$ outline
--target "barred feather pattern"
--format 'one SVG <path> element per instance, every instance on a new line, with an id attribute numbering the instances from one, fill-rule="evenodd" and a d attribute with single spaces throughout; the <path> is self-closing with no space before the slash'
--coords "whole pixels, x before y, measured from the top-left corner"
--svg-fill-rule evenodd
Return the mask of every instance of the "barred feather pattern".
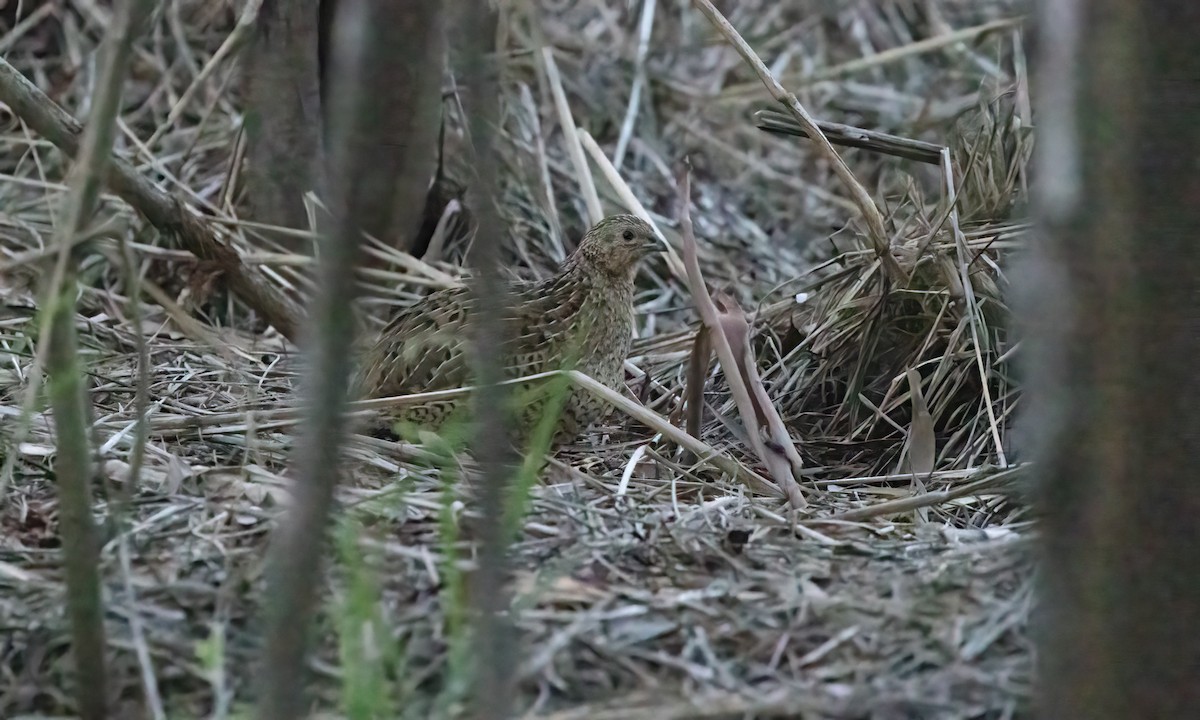
<path id="1" fill-rule="evenodd" d="M 635 272 L 639 261 L 658 244 L 649 225 L 631 215 L 613 215 L 591 228 L 557 274 L 541 281 L 512 283 L 508 288 L 509 310 L 505 336 L 510 339 L 503 359 L 507 378 L 513 378 L 559 369 L 569 364 L 612 389 L 618 389 L 624 377 L 623 366 L 631 345 L 634 318 L 633 303 Z M 469 287 L 440 290 L 395 316 L 366 355 L 358 382 L 360 396 L 385 397 L 464 387 L 473 381 L 469 352 L 469 326 L 474 297 Z M 608 411 L 604 403 L 586 393 L 569 389 L 554 438 L 555 445 L 570 441 Z M 399 408 L 393 418 L 436 430 L 459 406 L 459 400 L 446 400 Z M 524 435 L 541 416 L 544 400 L 523 405 L 518 413 L 516 435 Z"/>

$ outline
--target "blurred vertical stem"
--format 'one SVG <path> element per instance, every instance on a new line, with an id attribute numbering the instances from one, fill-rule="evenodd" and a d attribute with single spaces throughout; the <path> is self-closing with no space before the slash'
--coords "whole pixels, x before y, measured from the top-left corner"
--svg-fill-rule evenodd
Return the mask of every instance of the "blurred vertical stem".
<path id="1" fill-rule="evenodd" d="M 339 0 L 333 28 L 329 118 L 330 187 L 328 204 L 333 220 L 320 222 L 318 288 L 311 307 L 307 363 L 302 388 L 306 416 L 294 459 L 293 503 L 277 529 L 268 561 L 269 583 L 260 716 L 272 720 L 289 720 L 306 715 L 305 672 L 309 632 L 322 583 L 321 562 L 335 488 L 341 473 L 341 448 L 346 435 L 345 417 L 354 333 L 352 303 L 359 289 L 353 272 L 361 257 L 360 219 L 371 196 L 366 187 L 379 177 L 374 170 L 379 126 L 393 108 L 374 88 L 376 68 L 418 61 L 419 43 L 396 42 L 397 22 L 404 22 L 408 33 L 438 33 L 436 3 L 397 3 L 390 0 Z M 420 212 L 419 202 L 397 205 L 394 213 L 411 217 Z M 404 176 L 415 170 L 407 159 L 395 170 Z"/>
<path id="2" fill-rule="evenodd" d="M 1011 275 L 1022 282 L 1027 411 L 1023 451 L 1034 450 L 1041 515 L 1039 717 L 1103 719 L 1193 717 L 1200 702 L 1200 644 L 1195 633 L 1200 624 L 1200 487 L 1196 475 L 1200 457 L 1200 261 L 1197 161 L 1200 154 L 1200 55 L 1196 51 L 1195 28 L 1200 27 L 1200 3 L 1139 0 L 1048 0 L 1040 4 L 1037 79 L 1036 205 L 1041 233 L 1029 245 L 1030 262 Z"/>
<path id="3" fill-rule="evenodd" d="M 495 134 L 499 115 L 499 56 L 495 47 L 497 16 L 487 0 L 462 0 L 459 4 L 460 36 L 464 38 L 459 61 L 464 80 L 469 131 L 474 154 L 474 195 L 478 200 L 478 228 L 471 252 L 475 274 L 476 311 L 473 316 L 473 356 L 479 387 L 473 398 L 474 455 L 482 470 L 480 499 L 479 562 L 477 581 L 469 594 L 478 620 L 474 635 L 475 649 L 474 718 L 509 718 L 512 714 L 514 669 L 517 665 L 509 612 L 508 575 L 508 538 L 505 532 L 506 487 L 517 466 L 509 442 L 509 390 L 502 385 L 506 306 L 510 302 L 499 272 L 500 222 L 495 204 L 496 188 Z"/>
<path id="4" fill-rule="evenodd" d="M 84 380 L 84 369 L 78 358 L 78 341 L 75 325 L 75 275 L 73 247 L 95 212 L 111 153 L 122 88 L 131 56 L 133 33 L 153 8 L 152 0 L 126 0 L 117 3 L 102 49 L 102 64 L 90 115 L 83 133 L 80 149 L 70 175 L 65 220 L 58 225 L 56 264 L 46 303 L 50 322 L 46 360 L 49 396 L 54 415 L 58 451 L 54 467 L 60 504 L 60 522 L 67 590 L 67 608 L 72 630 L 72 648 L 78 675 L 76 682 L 78 711 L 84 720 L 98 720 L 107 716 L 105 645 L 97 538 L 92 516 L 91 487 L 95 471 L 89 439 L 91 408 Z"/>

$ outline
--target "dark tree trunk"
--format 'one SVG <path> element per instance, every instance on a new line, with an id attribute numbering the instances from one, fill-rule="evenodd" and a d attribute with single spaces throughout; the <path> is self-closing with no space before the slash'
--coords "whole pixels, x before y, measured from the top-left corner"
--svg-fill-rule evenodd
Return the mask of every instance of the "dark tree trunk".
<path id="1" fill-rule="evenodd" d="M 367 49 L 366 66 L 372 68 L 371 74 L 362 79 L 365 94 L 360 136 L 353 139 L 356 151 L 371 160 L 363 166 L 368 175 L 361 184 L 361 229 L 390 246 L 407 251 L 412 249 L 421 225 L 429 184 L 435 174 L 442 114 L 441 91 L 445 66 L 446 40 L 443 2 L 439 0 L 370 0 L 372 12 L 389 30 L 391 44 Z M 345 0 L 321 0 L 321 96 L 328 103 L 338 78 L 331 77 L 333 65 L 329 49 L 337 29 L 338 7 Z"/>
<path id="2" fill-rule="evenodd" d="M 243 94 L 245 99 L 246 165 L 244 174 L 249 217 L 256 222 L 296 229 L 307 229 L 309 225 L 304 204 L 304 193 L 320 189 L 324 170 L 318 55 L 320 0 L 264 0 L 260 10 L 254 37 L 243 63 Z M 306 253 L 311 244 L 281 233 L 277 239 L 286 247 Z"/>
<path id="3" fill-rule="evenodd" d="M 310 189 L 324 197 L 328 188 L 329 103 L 339 79 L 334 75 L 331 51 L 338 28 L 339 0 L 264 0 L 244 71 L 248 152 L 246 172 L 247 196 L 251 218 L 257 222 L 304 229 L 309 224 L 303 198 Z M 362 230 L 399 249 L 409 250 L 416 241 L 423 217 L 410 211 L 425 207 L 427 187 L 434 174 L 442 112 L 441 97 L 446 41 L 443 25 L 443 3 L 433 0 L 370 0 L 372 11 L 391 33 L 391 44 L 379 48 L 362 44 L 372 74 L 363 79 L 367 96 L 354 150 L 372 159 L 365 166 L 360 222 Z M 280 237 L 285 246 L 304 251 L 309 244 Z"/>
<path id="4" fill-rule="evenodd" d="M 1094 0 L 1090 2 L 1044 2 L 1040 28 L 1038 172 L 1042 237 L 1028 267 L 1025 319 L 1029 333 L 1030 411 L 1026 426 L 1039 461 L 1039 497 L 1045 518 L 1041 614 L 1041 716 L 1048 718 L 1170 718 L 1195 716 L 1200 700 L 1200 268 L 1200 59 L 1194 35 L 1200 24 L 1200 5 L 1191 0 Z M 1063 24 L 1074 22 L 1079 31 L 1075 54 Z"/>

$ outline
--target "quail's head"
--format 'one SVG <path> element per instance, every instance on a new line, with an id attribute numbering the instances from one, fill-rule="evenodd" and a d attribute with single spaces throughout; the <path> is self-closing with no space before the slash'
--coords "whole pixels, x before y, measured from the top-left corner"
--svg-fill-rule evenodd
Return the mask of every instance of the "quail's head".
<path id="1" fill-rule="evenodd" d="M 576 252 L 580 258 L 600 271 L 615 277 L 632 277 L 638 262 L 651 251 L 664 249 L 650 225 L 635 216 L 622 214 L 606 217 L 590 229 L 581 242 Z"/>

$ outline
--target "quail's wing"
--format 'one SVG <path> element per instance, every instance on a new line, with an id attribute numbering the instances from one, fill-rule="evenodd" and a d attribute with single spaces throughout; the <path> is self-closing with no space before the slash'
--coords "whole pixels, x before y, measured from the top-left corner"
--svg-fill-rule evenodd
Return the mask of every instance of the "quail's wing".
<path id="1" fill-rule="evenodd" d="M 469 383 L 469 368 L 465 354 L 467 305 L 470 294 L 462 287 L 438 291 L 427 296 L 420 302 L 397 313 L 381 332 L 379 339 L 367 354 L 363 370 L 363 390 L 369 396 L 390 396 L 458 387 Z"/>
<path id="2" fill-rule="evenodd" d="M 387 396 L 461 387 L 472 383 L 472 371 L 467 353 L 468 323 L 472 300 L 470 290 L 461 287 L 439 291 L 430 295 L 423 301 L 398 313 L 382 331 L 380 339 L 368 355 L 363 374 L 363 388 L 371 396 Z M 561 367 L 572 329 L 571 321 L 581 301 L 580 292 L 555 284 L 552 279 L 539 282 L 520 282 L 509 284 L 509 309 L 505 334 L 510 339 L 503 359 L 508 377 L 518 377 Z"/>
<path id="3" fill-rule="evenodd" d="M 514 377 L 561 369 L 570 354 L 571 340 L 576 329 L 573 324 L 582 300 L 582 293 L 576 288 L 557 283 L 553 278 L 534 284 L 523 285 L 513 296 L 512 341 L 509 361 L 510 373 Z"/>

